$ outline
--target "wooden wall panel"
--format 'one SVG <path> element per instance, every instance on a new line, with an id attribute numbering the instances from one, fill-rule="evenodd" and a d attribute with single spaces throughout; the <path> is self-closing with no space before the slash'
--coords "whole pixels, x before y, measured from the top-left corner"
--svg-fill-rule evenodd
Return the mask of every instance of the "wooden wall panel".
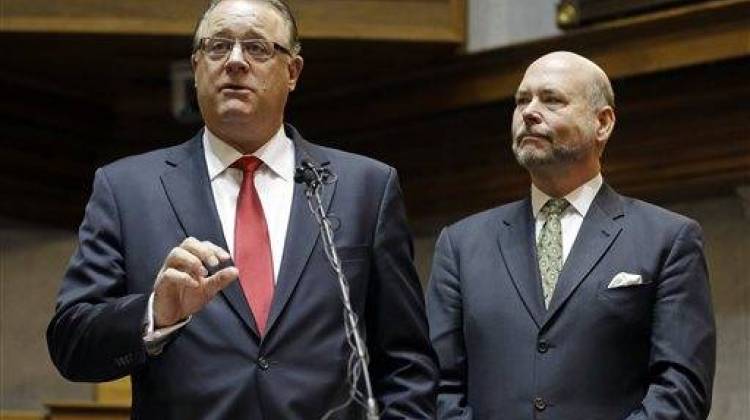
<path id="1" fill-rule="evenodd" d="M 750 0 L 719 0 L 643 16 L 625 19 L 569 32 L 562 36 L 500 49 L 478 55 L 459 57 L 441 66 L 426 66 L 404 75 L 342 94 L 337 91 L 307 99 L 293 106 L 313 121 L 326 117 L 341 121 L 339 129 L 344 131 L 365 126 L 376 127 L 411 118 L 480 106 L 507 99 L 512 96 L 526 66 L 544 53 L 556 50 L 569 50 L 585 55 L 601 65 L 613 79 L 679 69 L 683 67 L 748 56 L 750 51 Z M 357 115 L 351 115 L 350 110 L 356 106 L 361 112 Z M 368 102 L 357 101 L 361 97 L 368 97 Z"/>
<path id="2" fill-rule="evenodd" d="M 292 95 L 287 118 L 313 140 L 380 158 L 398 167 L 413 220 L 453 217 L 517 198 L 528 190 L 528 179 L 509 153 L 510 98 L 527 63 L 548 50 L 570 47 L 599 59 L 614 79 L 618 100 L 618 125 L 605 157 L 605 172 L 612 183 L 631 194 L 659 201 L 686 194 L 698 195 L 729 190 L 746 181 L 750 124 L 747 101 L 750 96 L 746 75 L 750 73 L 750 26 L 744 25 L 750 12 L 750 0 L 720 0 L 692 7 L 576 31 L 563 37 L 526 44 L 474 56 L 454 56 L 455 45 L 438 42 L 429 43 L 324 39 L 305 39 L 306 66 L 299 89 Z M 79 223 L 95 167 L 120 157 L 175 143 L 191 136 L 200 126 L 178 124 L 170 115 L 170 64 L 189 56 L 189 36 L 55 34 L 4 32 L 0 34 L 0 47 L 12 56 L 0 70 L 0 87 L 10 100 L 0 103 L 0 146 L 8 151 L 0 156 L 0 191 L 10 200 L 0 200 L 0 215 L 73 227 Z M 402 2 L 383 0 L 392 6 Z M 419 2 L 435 6 L 439 1 Z"/>
<path id="3" fill-rule="evenodd" d="M 745 104 L 750 97 L 750 85 L 744 82 L 750 71 L 750 57 L 736 60 L 693 67 L 679 71 L 621 79 L 615 82 L 615 90 L 618 95 L 618 121 L 604 156 L 604 172 L 606 179 L 622 192 L 657 202 L 727 193 L 750 180 L 750 110 Z M 484 106 L 446 113 L 378 130 L 363 131 L 338 144 L 343 147 L 382 159 L 399 168 L 410 214 L 415 220 L 450 219 L 520 198 L 528 192 L 528 177 L 515 161 L 510 150 L 510 123 L 514 102 L 506 100 Z"/>
<path id="4" fill-rule="evenodd" d="M 400 40 L 404 42 L 427 41 L 452 43 L 458 45 L 464 42 L 464 32 L 461 24 L 465 6 L 456 0 L 291 0 L 291 5 L 297 15 L 302 38 L 326 39 Z M 206 0 L 156 1 L 146 0 L 104 1 L 70 0 L 63 2 L 51 0 L 4 0 L 1 31 L 29 32 L 62 32 L 71 33 L 188 35 L 192 33 L 198 16 L 207 4 Z"/>

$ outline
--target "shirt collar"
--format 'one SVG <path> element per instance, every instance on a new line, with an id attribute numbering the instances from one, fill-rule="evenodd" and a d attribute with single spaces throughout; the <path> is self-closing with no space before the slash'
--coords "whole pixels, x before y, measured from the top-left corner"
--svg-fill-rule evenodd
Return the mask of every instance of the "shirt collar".
<path id="1" fill-rule="evenodd" d="M 576 210 L 584 218 L 603 183 L 603 178 L 599 172 L 597 175 L 565 196 L 572 208 Z M 540 190 L 532 183 L 531 188 L 531 195 L 532 207 L 534 218 L 537 218 L 540 211 L 543 206 L 551 197 Z"/>
<path id="2" fill-rule="evenodd" d="M 291 183 L 294 173 L 294 144 L 286 135 L 282 125 L 272 138 L 252 154 L 257 157 L 274 173 L 286 181 Z M 203 142 L 209 177 L 212 181 L 243 155 L 234 148 L 220 139 L 206 127 L 203 136 Z"/>

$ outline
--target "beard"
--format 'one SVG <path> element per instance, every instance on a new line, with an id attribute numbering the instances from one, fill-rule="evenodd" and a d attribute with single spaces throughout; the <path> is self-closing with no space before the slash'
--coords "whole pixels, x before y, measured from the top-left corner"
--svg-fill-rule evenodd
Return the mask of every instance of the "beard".
<path id="1" fill-rule="evenodd" d="M 516 159 L 521 166 L 528 169 L 570 163 L 580 160 L 590 153 L 594 146 L 594 140 L 574 142 L 566 144 L 555 141 L 555 137 L 550 135 L 544 135 L 548 142 L 542 147 L 526 144 L 522 144 L 521 139 L 528 133 L 522 132 L 514 137 L 512 144 L 512 150 Z"/>

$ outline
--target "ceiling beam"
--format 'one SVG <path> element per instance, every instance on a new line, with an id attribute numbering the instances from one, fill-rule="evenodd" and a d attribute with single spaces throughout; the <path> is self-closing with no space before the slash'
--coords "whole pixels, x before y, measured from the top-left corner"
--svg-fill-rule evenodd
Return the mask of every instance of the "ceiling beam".
<path id="1" fill-rule="evenodd" d="M 527 65 L 542 54 L 556 50 L 569 50 L 583 54 L 601 65 L 613 80 L 675 69 L 750 55 L 750 0 L 717 0 L 682 7 L 638 17 L 628 18 L 568 32 L 561 36 L 503 48 L 482 54 L 458 58 L 445 65 L 421 68 L 398 78 L 381 81 L 372 81 L 347 89 L 332 90 L 328 95 L 323 94 L 297 100 L 292 106 L 312 121 L 324 118 L 337 121 L 335 128 L 342 132 L 379 127 L 418 117 L 470 107 L 482 106 L 512 97 Z"/>
<path id="2" fill-rule="evenodd" d="M 332 39 L 389 40 L 407 42 L 442 42 L 460 45 L 464 40 L 465 0 L 290 0 L 291 5 L 298 18 L 301 38 L 306 39 Z M 198 16 L 205 6 L 206 0 L 157 1 L 143 0 L 123 0 L 115 2 L 93 2 L 86 0 L 68 0 L 64 2 L 53 0 L 4 0 L 0 28 L 4 32 L 98 33 L 104 34 L 151 35 L 191 35 Z"/>

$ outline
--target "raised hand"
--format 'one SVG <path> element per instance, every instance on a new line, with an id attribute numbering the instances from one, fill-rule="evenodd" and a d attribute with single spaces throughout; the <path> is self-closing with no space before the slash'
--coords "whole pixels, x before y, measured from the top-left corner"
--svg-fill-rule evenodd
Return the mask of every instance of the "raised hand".
<path id="1" fill-rule="evenodd" d="M 221 290 L 238 277 L 238 269 L 232 266 L 224 268 L 209 276 L 206 267 L 216 267 L 222 262 L 230 259 L 229 253 L 218 246 L 208 241 L 200 241 L 192 237 L 188 237 L 177 247 L 173 248 L 167 256 L 157 276 L 154 289 L 154 324 L 156 328 L 168 327 L 181 321 L 200 310 Z"/>

